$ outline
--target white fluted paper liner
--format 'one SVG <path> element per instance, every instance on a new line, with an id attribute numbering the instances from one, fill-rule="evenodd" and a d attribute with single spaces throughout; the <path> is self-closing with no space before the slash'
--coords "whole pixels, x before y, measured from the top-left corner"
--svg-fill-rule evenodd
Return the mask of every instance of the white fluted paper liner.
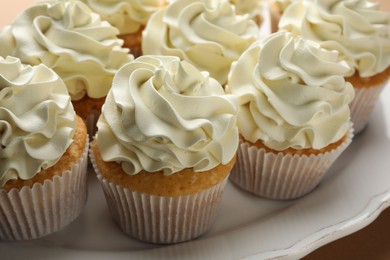
<path id="1" fill-rule="evenodd" d="M 197 237 L 203 234 L 210 228 L 216 217 L 224 189 L 228 176 L 220 183 L 208 189 L 199 192 L 195 194 L 180 196 L 156 196 L 134 191 L 113 183 L 101 176 L 100 172 L 96 164 L 93 153 L 91 150 L 90 158 L 105 195 L 108 207 L 113 218 L 118 224 L 122 231 L 130 236 L 139 240 L 151 243 L 166 244 L 176 243 L 186 241 Z"/>
<path id="2" fill-rule="evenodd" d="M 353 100 L 350 104 L 351 115 L 351 119 L 354 125 L 355 133 L 356 134 L 360 133 L 364 129 L 368 123 L 369 119 L 378 100 L 379 96 L 387 82 L 387 81 L 377 86 L 374 86 L 366 88 L 355 88 L 355 96 Z"/>
<path id="3" fill-rule="evenodd" d="M 0 189 L 0 240 L 17 241 L 35 239 L 55 232 L 60 230 L 69 224 L 79 216 L 83 209 L 87 198 L 87 165 L 88 143 L 87 141 L 83 154 L 71 170 L 65 172 L 60 176 L 56 176 L 51 180 L 45 180 L 43 184 L 37 183 L 31 187 L 23 187 L 20 191 L 13 189 L 8 192 Z"/>
<path id="4" fill-rule="evenodd" d="M 258 148 L 245 142 L 239 144 L 237 161 L 230 175 L 230 180 L 235 184 L 243 189 L 262 197 L 266 198 L 283 200 L 298 198 L 308 193 L 316 187 L 332 164 L 347 147 L 351 143 L 353 135 L 353 129 L 351 128 L 345 141 L 332 151 L 317 155 L 294 155 L 288 154 L 267 152 L 262 148 Z"/>
<path id="5" fill-rule="evenodd" d="M 91 138 L 94 136 L 97 130 L 97 122 L 101 113 L 101 112 L 96 110 L 92 110 L 90 114 L 84 119 L 85 125 L 86 123 L 87 131 L 88 133 Z"/>

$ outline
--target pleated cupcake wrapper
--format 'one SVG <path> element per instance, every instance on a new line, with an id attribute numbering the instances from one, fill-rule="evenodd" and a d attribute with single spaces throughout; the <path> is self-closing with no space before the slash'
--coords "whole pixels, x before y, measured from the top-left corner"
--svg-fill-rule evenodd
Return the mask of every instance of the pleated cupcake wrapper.
<path id="1" fill-rule="evenodd" d="M 377 102 L 380 94 L 387 82 L 385 82 L 379 85 L 367 88 L 355 88 L 355 96 L 353 100 L 350 105 L 351 115 L 351 119 L 354 125 L 355 133 L 356 134 L 360 133 L 366 126 Z"/>
<path id="2" fill-rule="evenodd" d="M 101 112 L 96 110 L 92 110 L 88 116 L 84 119 L 87 129 L 87 131 L 92 140 L 92 138 L 95 134 L 97 130 L 97 122 L 101 113 Z"/>
<path id="3" fill-rule="evenodd" d="M 0 189 L 0 240 L 17 241 L 35 239 L 55 232 L 60 230 L 69 224 L 80 215 L 85 205 L 87 196 L 87 181 L 86 177 L 88 148 L 88 141 L 83 153 L 78 162 L 74 165 L 70 171 L 66 171 L 60 176 L 56 176 L 51 180 L 45 180 L 43 184 L 37 183 L 30 187 L 23 187 L 20 191 L 13 189 L 8 192 Z"/>
<path id="4" fill-rule="evenodd" d="M 245 142 L 239 143 L 238 154 L 238 159 L 230 175 L 230 180 L 235 184 L 245 190 L 265 198 L 284 200 L 298 198 L 310 192 L 318 185 L 325 174 L 332 164 L 347 147 L 351 143 L 353 135 L 353 129 L 351 128 L 345 141 L 332 151 L 317 155 L 292 155 L 288 154 L 267 152 L 262 148 L 258 148 Z"/>
<path id="5" fill-rule="evenodd" d="M 93 152 L 90 152 L 91 161 L 103 189 L 109 209 L 113 218 L 118 224 L 122 231 L 132 237 L 145 242 L 163 244 L 170 244 L 189 240 L 197 237 L 205 233 L 211 226 L 217 215 L 224 188 L 228 177 L 220 183 L 210 188 L 192 195 L 174 196 L 156 196 L 134 191 L 113 183 L 101 176 L 94 157 Z"/>

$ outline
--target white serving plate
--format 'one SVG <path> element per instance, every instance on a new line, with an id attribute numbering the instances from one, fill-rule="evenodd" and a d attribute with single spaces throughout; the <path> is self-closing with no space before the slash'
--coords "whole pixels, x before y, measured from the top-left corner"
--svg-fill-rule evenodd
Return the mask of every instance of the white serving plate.
<path id="1" fill-rule="evenodd" d="M 91 170 L 89 181 L 89 198 L 84 212 L 78 219 L 65 229 L 57 233 L 38 240 L 27 242 L 0 242 L 0 258 L 4 260 L 9 259 L 23 259 L 27 257 L 37 259 L 113 259 L 197 259 L 297 259 L 323 245 L 361 229 L 370 223 L 390 204 L 390 88 L 388 85 L 381 96 L 367 129 L 353 140 L 352 144 L 337 161 L 320 185 L 311 193 L 300 199 L 286 202 L 262 199 L 240 190 L 232 184 L 228 183 L 216 223 L 208 233 L 193 241 L 167 246 L 147 244 L 132 239 L 123 234 L 111 220 L 102 191 Z"/>

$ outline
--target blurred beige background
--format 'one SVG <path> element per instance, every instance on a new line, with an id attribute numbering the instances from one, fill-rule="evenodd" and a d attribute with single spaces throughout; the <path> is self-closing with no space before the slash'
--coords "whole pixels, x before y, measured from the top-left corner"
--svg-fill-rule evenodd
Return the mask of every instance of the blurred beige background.
<path id="1" fill-rule="evenodd" d="M 37 0 L 19 0 L 13 1 L 1 0 L 0 3 L 0 27 L 2 27 L 10 23 L 18 13 L 22 10 L 35 2 L 37 2 Z M 390 11 L 390 0 L 373 0 L 376 1 L 381 2 L 381 6 L 383 10 L 385 10 Z"/>
<path id="2" fill-rule="evenodd" d="M 37 0 L 19 0 L 13 1 L 5 0 L 1 0 L 0 3 L 0 27 L 2 27 L 12 22 L 12 21 L 17 14 L 24 9 L 35 2 L 37 2 Z"/>

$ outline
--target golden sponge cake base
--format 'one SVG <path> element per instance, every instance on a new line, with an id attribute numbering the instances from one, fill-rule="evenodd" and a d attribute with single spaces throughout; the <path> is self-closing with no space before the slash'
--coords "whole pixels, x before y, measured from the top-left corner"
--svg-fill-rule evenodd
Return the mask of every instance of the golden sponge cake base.
<path id="1" fill-rule="evenodd" d="M 268 153 L 270 152 L 276 154 L 281 153 L 287 155 L 285 154 L 296 155 L 308 155 L 306 156 L 322 154 L 333 150 L 340 146 L 346 139 L 348 135 L 344 135 L 341 139 L 335 142 L 330 144 L 323 148 L 319 149 L 308 148 L 302 149 L 287 148 L 287 149 L 280 151 L 275 150 L 265 146 L 261 140 L 259 140 L 255 143 L 252 143 L 246 140 L 241 135 L 239 139 L 243 142 L 247 142 L 248 143 L 252 145 L 250 146 L 255 146 L 259 149 L 263 149 Z"/>
<path id="2" fill-rule="evenodd" d="M 96 164 L 102 176 L 103 177 L 116 184 L 129 188 L 130 190 L 159 196 L 179 196 L 197 193 L 198 192 L 209 188 L 223 181 L 229 174 L 234 165 L 236 158 L 234 157 L 230 162 L 225 165 L 221 164 L 211 170 L 202 172 L 194 172 L 193 169 L 188 168 L 168 176 L 164 175 L 162 171 L 153 173 L 142 171 L 134 175 L 129 175 L 124 172 L 120 164 L 115 162 L 104 162 L 97 147 L 96 142 L 91 142 L 91 152 L 94 156 Z"/>
<path id="3" fill-rule="evenodd" d="M 389 79 L 390 75 L 390 67 L 387 68 L 387 69 L 382 72 L 371 77 L 365 77 L 367 78 L 360 77 L 359 73 L 357 72 L 353 75 L 351 77 L 347 77 L 346 80 L 352 84 L 354 88 L 367 88 L 379 86 L 381 85 Z"/>

